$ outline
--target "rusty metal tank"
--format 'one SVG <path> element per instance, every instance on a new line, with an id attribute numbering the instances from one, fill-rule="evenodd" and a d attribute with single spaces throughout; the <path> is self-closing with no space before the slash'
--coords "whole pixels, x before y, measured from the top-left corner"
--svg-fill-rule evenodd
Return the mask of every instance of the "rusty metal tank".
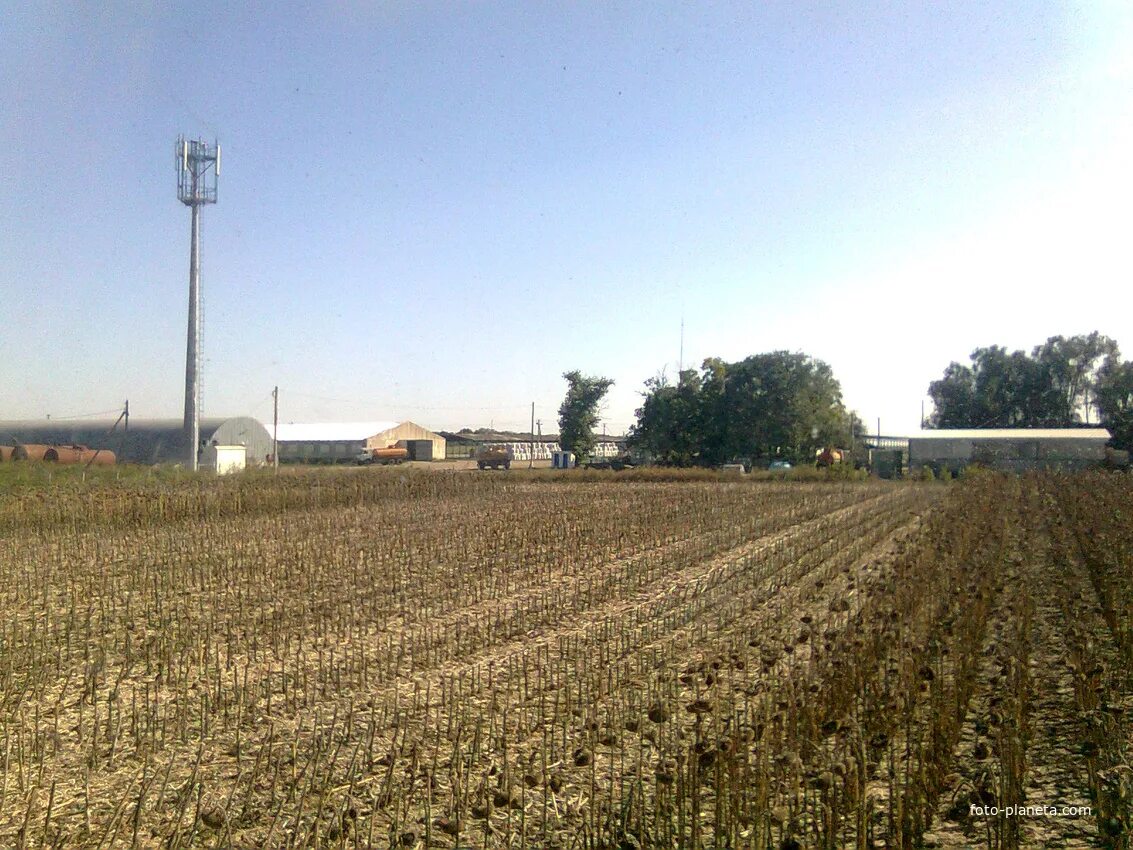
<path id="1" fill-rule="evenodd" d="M 114 465 L 116 460 L 114 453 L 107 450 L 97 450 L 81 445 L 73 445 L 69 446 L 49 446 L 42 457 L 45 462 L 64 464 Z"/>
<path id="2" fill-rule="evenodd" d="M 103 449 L 99 450 L 89 448 L 85 448 L 80 459 L 80 463 L 98 466 L 110 466 L 116 464 L 116 454 L 112 451 Z"/>
<path id="3" fill-rule="evenodd" d="M 18 461 L 24 460 L 29 461 L 42 461 L 50 446 L 39 444 L 22 444 L 14 447 L 12 459 Z"/>
<path id="4" fill-rule="evenodd" d="M 79 463 L 84 446 L 49 446 L 43 454 L 42 460 L 46 462 L 65 464 L 74 464 Z"/>

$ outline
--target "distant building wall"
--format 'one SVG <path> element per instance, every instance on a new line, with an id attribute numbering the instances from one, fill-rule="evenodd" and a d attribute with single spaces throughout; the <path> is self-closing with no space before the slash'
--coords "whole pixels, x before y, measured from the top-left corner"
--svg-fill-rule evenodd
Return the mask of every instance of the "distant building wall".
<path id="1" fill-rule="evenodd" d="M 869 460 L 872 471 L 877 477 L 885 479 L 893 479 L 902 477 L 903 469 L 903 452 L 899 449 L 871 449 L 869 453 Z"/>
<path id="2" fill-rule="evenodd" d="M 551 460 L 555 452 L 560 451 L 561 447 L 557 439 L 539 436 L 534 439 L 507 439 L 500 436 L 485 436 L 472 433 L 447 433 L 446 457 L 450 459 L 468 458 L 474 455 L 477 447 L 482 446 L 504 447 L 510 450 L 515 461 L 538 460 Z M 611 458 L 621 456 L 625 451 L 625 438 L 600 437 L 591 455 L 592 458 Z"/>
<path id="3" fill-rule="evenodd" d="M 909 465 L 911 470 L 928 466 L 939 472 L 946 468 L 954 473 L 973 463 L 996 470 L 1021 472 L 1044 469 L 1077 470 L 1101 464 L 1105 459 L 1105 447 L 1111 435 L 1103 429 L 1047 429 L 1030 431 L 1023 429 L 1000 431 L 990 430 L 982 432 L 953 432 L 943 431 L 909 438 Z"/>
<path id="4" fill-rule="evenodd" d="M 390 447 L 411 440 L 426 440 L 432 443 L 434 458 L 441 459 L 445 457 L 446 442 L 444 438 L 412 422 L 397 422 L 388 421 L 367 423 L 317 423 L 280 425 L 280 458 L 282 462 L 303 463 L 334 463 L 353 462 L 363 450 Z"/>
<path id="5" fill-rule="evenodd" d="M 11 439 L 20 443 L 54 445 L 81 445 L 114 452 L 120 462 L 144 464 L 183 463 L 188 459 L 187 439 L 181 420 L 145 420 L 132 418 L 127 429 L 124 422 L 89 420 L 56 420 L 0 422 L 0 443 L 7 445 Z M 271 451 L 271 438 L 266 428 L 256 419 L 249 417 L 227 418 L 206 418 L 201 421 L 200 434 L 202 448 L 213 442 L 226 445 L 243 445 L 247 450 L 248 464 L 264 464 Z"/>
<path id="6" fill-rule="evenodd" d="M 367 439 L 355 440 L 324 440 L 280 441 L 279 448 L 281 462 L 321 463 L 337 463 L 351 461 L 367 446 Z"/>
<path id="7" fill-rule="evenodd" d="M 448 433 L 445 437 L 445 457 L 449 459 L 463 459 L 472 457 L 479 446 L 496 446 L 509 448 L 515 460 L 550 460 L 554 451 L 559 450 L 559 444 L 555 440 L 538 437 L 534 440 L 497 439 L 493 438 L 486 439 L 472 435 Z"/>

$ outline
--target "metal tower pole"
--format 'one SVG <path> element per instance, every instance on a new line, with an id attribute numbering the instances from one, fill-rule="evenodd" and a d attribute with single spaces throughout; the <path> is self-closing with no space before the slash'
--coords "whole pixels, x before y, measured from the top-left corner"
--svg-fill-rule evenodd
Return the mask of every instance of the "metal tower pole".
<path id="1" fill-rule="evenodd" d="M 194 202 L 191 206 L 191 251 L 185 392 L 184 425 L 188 442 L 188 467 L 195 473 L 198 469 L 198 457 L 200 433 L 199 408 L 199 344 L 201 328 L 200 321 L 200 273 L 199 264 L 200 206 Z"/>
<path id="2" fill-rule="evenodd" d="M 186 364 L 184 422 L 188 468 L 195 472 L 199 468 L 200 430 L 200 348 L 201 326 L 200 271 L 200 206 L 217 202 L 217 181 L 220 170 L 220 147 L 218 143 L 209 144 L 202 140 L 191 140 L 179 137 L 176 150 L 179 201 L 191 208 L 191 233 L 190 278 Z"/>

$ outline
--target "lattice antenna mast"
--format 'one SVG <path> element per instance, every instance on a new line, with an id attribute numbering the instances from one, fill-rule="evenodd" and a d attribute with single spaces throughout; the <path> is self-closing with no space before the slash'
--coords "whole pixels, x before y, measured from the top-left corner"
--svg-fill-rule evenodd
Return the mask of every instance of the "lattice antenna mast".
<path id="1" fill-rule="evenodd" d="M 191 245 L 184 420 L 188 467 L 195 472 L 198 468 L 200 433 L 200 340 L 201 333 L 200 264 L 200 206 L 217 203 L 217 187 L 221 161 L 219 143 L 187 139 L 183 136 L 178 138 L 176 149 L 176 161 L 179 200 L 191 208 Z"/>

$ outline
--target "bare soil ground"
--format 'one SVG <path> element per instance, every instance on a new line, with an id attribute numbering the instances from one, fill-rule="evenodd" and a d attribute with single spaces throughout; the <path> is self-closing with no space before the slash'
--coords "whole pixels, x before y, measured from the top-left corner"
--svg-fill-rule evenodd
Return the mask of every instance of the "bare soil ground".
<path id="1" fill-rule="evenodd" d="M 1048 481 L 995 479 L 953 485 L 683 483 L 525 484 L 487 473 L 457 487 L 422 485 L 415 496 L 357 502 L 334 492 L 333 507 L 211 514 L 205 494 L 201 519 L 84 526 L 14 536 L 0 558 L 0 845 L 18 847 L 647 847 L 1128 846 L 1121 793 L 1130 745 L 1125 712 L 1133 709 L 1115 600 L 1124 592 L 1081 546 L 1072 515 Z M 975 803 L 1089 807 L 1086 816 L 972 816 Z M 317 486 L 361 491 L 351 475 Z"/>

